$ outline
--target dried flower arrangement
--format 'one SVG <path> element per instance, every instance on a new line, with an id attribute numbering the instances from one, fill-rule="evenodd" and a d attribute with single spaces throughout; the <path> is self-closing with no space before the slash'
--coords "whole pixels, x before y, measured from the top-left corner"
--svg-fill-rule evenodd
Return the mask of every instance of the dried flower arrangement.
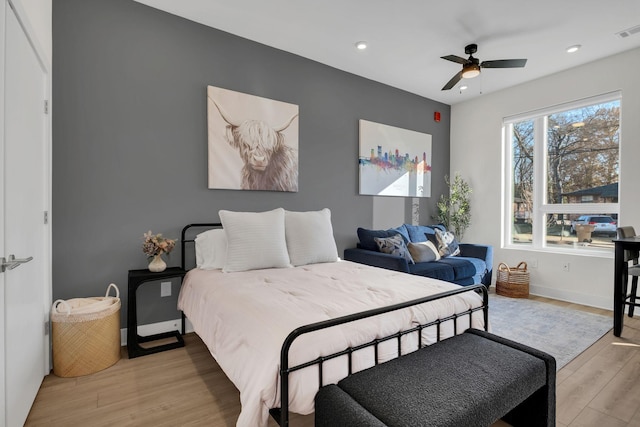
<path id="1" fill-rule="evenodd" d="M 164 253 L 168 254 L 174 249 L 176 241 L 173 239 L 164 238 L 161 234 L 157 234 L 153 235 L 151 231 L 149 231 L 143 235 L 144 238 L 142 247 L 143 253 L 150 257 L 153 257 L 157 255 L 161 255 Z"/>

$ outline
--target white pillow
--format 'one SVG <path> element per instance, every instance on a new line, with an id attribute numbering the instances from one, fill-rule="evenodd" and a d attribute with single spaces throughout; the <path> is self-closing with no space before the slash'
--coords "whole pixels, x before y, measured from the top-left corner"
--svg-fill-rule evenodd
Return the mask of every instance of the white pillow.
<path id="1" fill-rule="evenodd" d="M 194 240 L 195 244 L 196 267 L 201 269 L 205 262 L 204 260 L 207 259 L 208 260 L 213 258 L 212 248 L 210 247 L 206 232 L 197 235 Z"/>
<path id="2" fill-rule="evenodd" d="M 223 229 L 212 229 L 197 235 L 195 239 L 196 265 L 198 268 L 206 270 L 218 269 L 222 269 L 226 260 L 227 242 L 225 232 Z"/>
<path id="3" fill-rule="evenodd" d="M 227 257 L 223 267 L 223 272 L 233 272 L 267 268 L 282 268 L 291 266 L 286 244 L 285 235 L 284 209 L 279 208 L 271 211 L 257 213 L 251 212 L 236 212 L 220 210 L 219 215 L 227 240 Z"/>
<path id="4" fill-rule="evenodd" d="M 287 248 L 291 262 L 294 266 L 300 266 L 315 263 L 334 262 L 338 261 L 338 256 L 337 247 L 334 239 L 331 221 L 331 211 L 326 208 L 319 211 L 303 212 L 297 212 L 285 211 L 285 232 Z"/>

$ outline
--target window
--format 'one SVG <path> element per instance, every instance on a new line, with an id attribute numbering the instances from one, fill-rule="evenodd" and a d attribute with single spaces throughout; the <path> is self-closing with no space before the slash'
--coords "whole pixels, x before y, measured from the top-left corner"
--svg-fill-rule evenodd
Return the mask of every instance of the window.
<path id="1" fill-rule="evenodd" d="M 619 209 L 618 198 L 621 94 L 618 92 L 504 119 L 504 132 L 506 160 L 505 181 L 505 245 L 511 247 L 524 247 L 557 251 L 610 252 L 613 247 L 612 240 L 615 236 Z"/>

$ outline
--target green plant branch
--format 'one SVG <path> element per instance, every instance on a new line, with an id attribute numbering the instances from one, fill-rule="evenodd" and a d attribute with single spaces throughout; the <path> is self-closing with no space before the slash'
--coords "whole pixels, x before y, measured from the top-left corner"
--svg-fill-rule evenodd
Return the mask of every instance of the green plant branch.
<path id="1" fill-rule="evenodd" d="M 445 181 L 449 189 L 449 196 L 441 195 L 437 205 L 437 213 L 433 218 L 444 225 L 446 228 L 454 233 L 458 239 L 462 240 L 464 233 L 471 222 L 471 214 L 470 195 L 472 190 L 468 183 L 457 172 L 452 183 L 447 175 L 445 175 Z"/>

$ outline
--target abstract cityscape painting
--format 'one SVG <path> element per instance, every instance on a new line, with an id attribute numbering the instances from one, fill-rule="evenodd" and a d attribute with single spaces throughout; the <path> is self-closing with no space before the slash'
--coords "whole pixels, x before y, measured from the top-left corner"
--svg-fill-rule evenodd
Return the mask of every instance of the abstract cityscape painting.
<path id="1" fill-rule="evenodd" d="M 207 86 L 208 143 L 208 189 L 252 190 L 298 192 L 298 105 L 278 101 L 212 86 Z"/>
<path id="2" fill-rule="evenodd" d="M 431 157 L 432 135 L 395 127 L 364 120 L 359 120 L 360 139 L 359 160 L 359 171 L 360 177 L 359 194 L 364 195 L 394 196 L 411 197 L 430 197 L 431 181 Z"/>

